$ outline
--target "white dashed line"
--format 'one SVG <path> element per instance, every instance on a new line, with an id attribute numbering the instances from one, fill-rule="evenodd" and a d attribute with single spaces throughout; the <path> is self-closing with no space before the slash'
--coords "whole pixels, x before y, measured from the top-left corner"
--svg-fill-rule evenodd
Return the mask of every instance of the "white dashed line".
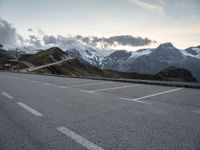
<path id="1" fill-rule="evenodd" d="M 177 91 L 184 89 L 182 88 L 177 88 L 175 89 L 166 91 L 153 94 L 141 97 L 132 99 L 126 98 L 119 97 L 121 98 L 119 99 L 125 100 L 139 102 L 140 100 L 152 97 L 155 97 L 156 96 L 165 94 Z"/>
<path id="2" fill-rule="evenodd" d="M 56 129 L 70 138 L 74 140 L 81 145 L 89 150 L 102 150 L 104 149 L 100 147 L 91 142 L 77 134 L 70 130 L 65 127 L 59 127 Z"/>
<path id="3" fill-rule="evenodd" d="M 10 99 L 13 99 L 13 97 L 7 93 L 2 91 L 1 94 L 2 92 L 2 96 L 3 94 L 6 98 Z"/>
<path id="4" fill-rule="evenodd" d="M 194 111 L 191 112 L 195 113 L 200 114 L 200 111 L 194 110 Z"/>
<path id="5" fill-rule="evenodd" d="M 41 116 L 43 115 L 39 112 L 30 107 L 25 104 L 21 102 L 17 102 L 17 104 L 29 112 L 38 117 Z"/>
<path id="6" fill-rule="evenodd" d="M 95 90 L 80 90 L 80 91 L 89 93 L 93 93 L 102 91 L 106 91 L 111 90 L 120 89 L 132 87 L 141 86 L 138 84 L 134 84 L 136 85 L 121 86 L 119 87 L 107 88 Z"/>
<path id="7" fill-rule="evenodd" d="M 41 83 L 44 85 L 50 85 L 50 83 Z"/>
<path id="8" fill-rule="evenodd" d="M 59 86 L 59 85 L 56 87 L 66 89 L 68 87 L 64 86 Z"/>
<path id="9" fill-rule="evenodd" d="M 24 78 L 21 80 L 27 81 L 29 79 Z"/>
<path id="10" fill-rule="evenodd" d="M 39 82 L 37 81 L 31 80 L 32 84 L 33 83 Z"/>
<path id="11" fill-rule="evenodd" d="M 119 99 L 129 101 L 140 103 L 147 104 L 152 104 L 152 103 L 139 100 L 137 100 L 125 98 L 118 97 Z"/>

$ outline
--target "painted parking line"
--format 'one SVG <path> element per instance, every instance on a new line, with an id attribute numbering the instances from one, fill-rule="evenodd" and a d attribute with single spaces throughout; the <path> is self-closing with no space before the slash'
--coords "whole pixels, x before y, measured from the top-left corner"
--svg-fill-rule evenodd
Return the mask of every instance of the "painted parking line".
<path id="1" fill-rule="evenodd" d="M 41 116 L 42 116 L 42 114 L 34 109 L 21 102 L 17 102 L 17 104 L 29 112 L 38 117 Z"/>
<path id="2" fill-rule="evenodd" d="M 93 93 L 97 92 L 106 91 L 113 90 L 126 88 L 133 87 L 142 86 L 138 84 L 134 84 L 136 85 L 121 86 L 109 88 L 100 89 L 96 90 L 80 90 L 80 91 L 88 93 Z"/>
<path id="3" fill-rule="evenodd" d="M 88 84 L 84 84 L 72 85 L 68 87 L 73 87 L 86 86 L 95 85 L 108 84 L 113 83 L 111 82 L 97 82 L 95 83 L 88 83 L 90 84 L 86 83 Z"/>
<path id="4" fill-rule="evenodd" d="M 51 84 L 49 83 L 42 83 L 43 85 L 47 85 L 47 86 Z"/>
<path id="5" fill-rule="evenodd" d="M 68 137 L 72 139 L 84 147 L 89 150 L 102 150 L 104 149 L 100 147 L 91 142 L 84 138 L 72 131 L 65 127 L 60 127 L 56 128 L 56 129 Z"/>
<path id="6" fill-rule="evenodd" d="M 5 96 L 5 97 L 9 99 L 13 99 L 13 97 L 7 93 L 3 91 L 0 93 Z"/>
<path id="7" fill-rule="evenodd" d="M 174 89 L 162 92 L 156 93 L 149 95 L 137 98 L 132 99 L 120 97 L 120 99 L 124 100 L 137 102 L 141 101 L 142 102 L 141 100 L 148 98 L 157 96 L 169 93 L 181 90 L 184 88 L 177 88 L 175 89 Z"/>
<path id="8" fill-rule="evenodd" d="M 195 110 L 191 112 L 195 113 L 200 114 L 200 110 L 198 111 L 199 110 Z"/>
<path id="9" fill-rule="evenodd" d="M 140 100 L 131 99 L 118 97 L 117 98 L 122 100 L 135 102 L 145 104 L 153 104 L 150 102 L 148 102 Z"/>
<path id="10" fill-rule="evenodd" d="M 29 79 L 24 78 L 22 79 L 21 80 L 27 81 Z"/>
<path id="11" fill-rule="evenodd" d="M 81 80 L 83 81 L 69 81 L 71 82 L 60 81 L 60 82 L 68 84 L 75 83 L 81 83 L 84 82 L 82 83 L 86 82 L 87 83 L 92 81 L 83 80 L 85 81 Z M 55 81 L 55 83 L 56 83 L 56 82 Z M 58 81 L 58 83 L 59 83 L 59 82 Z"/>
<path id="12" fill-rule="evenodd" d="M 31 80 L 32 83 L 37 83 L 39 81 Z"/>
<path id="13" fill-rule="evenodd" d="M 62 86 L 58 85 L 57 87 L 59 88 L 66 89 L 67 87 L 66 86 Z"/>

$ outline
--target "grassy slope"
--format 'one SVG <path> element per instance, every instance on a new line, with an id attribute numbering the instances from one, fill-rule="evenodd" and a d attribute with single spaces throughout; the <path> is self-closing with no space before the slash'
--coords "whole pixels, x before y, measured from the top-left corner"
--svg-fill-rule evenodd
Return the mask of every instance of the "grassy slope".
<path id="1" fill-rule="evenodd" d="M 44 65 L 44 64 L 53 63 L 54 61 L 49 56 L 51 55 L 58 61 L 63 59 L 61 57 L 65 55 L 66 55 L 63 51 L 58 48 L 54 47 L 53 47 L 49 49 L 44 51 L 39 52 L 35 54 L 30 54 L 22 55 L 19 59 L 19 60 L 26 61 L 27 61 L 37 66 Z"/>
<path id="2" fill-rule="evenodd" d="M 78 76 L 88 76 L 99 77 L 118 78 L 127 78 L 134 79 L 153 80 L 172 80 L 166 76 L 165 77 L 158 75 L 151 75 L 135 73 L 129 73 L 121 72 L 110 70 L 103 70 L 95 67 L 89 64 L 80 62 L 78 59 L 74 59 L 67 62 L 57 65 L 35 71 L 35 73 L 49 73 L 65 75 Z M 58 61 L 67 56 L 66 52 L 65 54 L 60 48 L 54 47 L 47 50 L 43 51 L 42 51 L 36 54 L 32 54 L 24 55 L 19 59 L 21 60 L 30 62 L 33 64 L 37 66 L 55 62 L 49 56 L 51 55 Z M 181 80 L 177 78 L 178 79 L 172 79 L 177 81 L 181 81 Z"/>
<path id="3" fill-rule="evenodd" d="M 0 58 L 0 66 L 4 66 L 4 64 L 11 64 L 11 66 L 18 66 L 20 70 L 21 69 L 24 69 L 28 67 L 28 66 L 22 63 L 18 62 L 9 61 L 9 60 L 4 58 Z"/>
<path id="4" fill-rule="evenodd" d="M 36 73 L 49 73 L 66 75 L 79 76 L 88 76 L 99 77 L 118 78 L 129 78 L 136 79 L 153 80 L 162 80 L 162 78 L 158 76 L 153 75 L 149 75 L 134 73 L 125 73 L 116 71 L 108 70 L 104 70 L 91 66 L 93 65 L 85 64 L 81 63 L 78 59 L 74 59 L 72 60 L 71 60 L 62 64 L 53 66 L 43 69 L 37 70 Z"/>

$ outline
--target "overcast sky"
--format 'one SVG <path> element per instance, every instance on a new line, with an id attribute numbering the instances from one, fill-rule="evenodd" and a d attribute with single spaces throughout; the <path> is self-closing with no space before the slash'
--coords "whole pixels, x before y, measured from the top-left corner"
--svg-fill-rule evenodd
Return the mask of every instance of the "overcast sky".
<path id="1" fill-rule="evenodd" d="M 0 0 L 0 17 L 9 22 L 14 26 L 19 34 L 23 36 L 26 36 L 30 34 L 31 30 L 41 29 L 41 31 L 48 35 L 74 35 L 106 37 L 124 35 L 131 35 L 135 37 L 139 36 L 144 38 L 148 38 L 157 41 L 158 43 L 171 42 L 179 48 L 187 48 L 185 47 L 200 45 L 200 0 Z"/>

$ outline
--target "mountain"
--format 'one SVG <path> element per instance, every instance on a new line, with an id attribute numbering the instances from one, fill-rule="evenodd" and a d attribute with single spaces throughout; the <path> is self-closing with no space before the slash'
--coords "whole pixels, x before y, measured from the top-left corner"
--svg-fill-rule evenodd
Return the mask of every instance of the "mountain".
<path id="1" fill-rule="evenodd" d="M 195 46 L 197 47 L 191 47 L 184 50 L 186 51 L 183 51 L 184 55 L 192 57 L 199 58 L 200 60 L 200 46 Z"/>
<path id="2" fill-rule="evenodd" d="M 119 50 L 112 53 L 108 56 L 103 59 L 101 60 L 103 61 L 101 61 L 99 66 L 104 69 L 110 69 L 126 72 L 130 72 L 126 70 L 128 69 L 122 68 L 125 67 L 121 64 L 130 64 L 131 66 L 132 61 L 133 61 L 138 58 L 142 56 L 143 56 L 147 55 L 151 53 L 153 49 L 142 49 L 134 52 L 130 52 L 125 50 Z M 126 67 L 128 67 L 127 65 Z"/>
<path id="3" fill-rule="evenodd" d="M 3 49 L 0 49 L 0 59 L 14 59 L 14 57 L 13 56 L 9 54 L 9 52 Z"/>
<path id="4" fill-rule="evenodd" d="M 128 73 L 110 70 L 104 70 L 94 66 L 87 62 L 80 61 L 78 58 L 75 58 L 64 62 L 63 63 L 48 67 L 37 70 L 36 73 L 45 73 L 60 74 L 64 75 L 81 76 L 88 76 L 103 77 L 122 78 L 127 78 L 155 80 L 164 80 L 160 77 L 156 75 L 151 75 L 135 73 Z M 26 54 L 22 55 L 19 59 L 21 61 L 25 61 L 29 63 L 31 63 L 36 66 L 52 63 L 55 61 L 59 61 L 69 57 L 70 54 L 61 50 L 61 49 L 56 47 L 52 47 L 52 48 L 45 50 L 39 52 L 35 54 Z"/>
<path id="5" fill-rule="evenodd" d="M 87 62 L 91 64 L 92 65 L 99 67 L 100 67 L 100 63 L 103 58 L 109 55 L 113 52 L 115 51 L 111 50 L 97 49 L 92 48 L 88 46 L 85 46 L 83 47 L 68 49 L 65 50 L 70 56 L 78 58 L 79 60 L 83 62 Z"/>
<path id="6" fill-rule="evenodd" d="M 200 51 L 200 46 L 195 47 L 191 47 L 184 50 L 177 49 L 172 43 L 165 43 L 160 45 L 156 48 L 147 49 L 143 49 L 135 51 L 117 50 L 116 51 L 112 50 L 107 50 L 94 48 L 87 45 L 81 44 L 83 43 L 71 42 L 74 44 L 60 45 L 60 46 L 65 52 L 66 55 L 72 56 L 78 59 L 81 63 L 93 65 L 94 66 L 106 70 L 113 70 L 121 72 L 134 72 L 142 74 L 155 74 L 168 67 L 173 66 L 180 68 L 184 68 L 190 71 L 195 78 L 200 82 L 200 66 Z M 40 60 L 39 62 L 30 56 L 34 55 L 29 54 L 25 57 L 31 57 L 27 59 L 38 65 L 44 64 Z M 44 62 L 51 62 L 54 60 L 48 56 L 46 56 Z M 19 60 L 25 60 L 22 56 Z M 38 50 L 41 51 L 43 50 Z"/>
<path id="7" fill-rule="evenodd" d="M 162 70 L 158 73 L 156 75 L 161 77 L 164 78 L 177 81 L 178 79 L 178 81 L 191 82 L 197 82 L 195 78 L 192 75 L 190 71 L 183 68 L 179 68 L 172 66 L 171 66 L 167 68 Z"/>
<path id="8" fill-rule="evenodd" d="M 132 72 L 123 72 L 111 70 L 103 69 L 101 69 L 92 65 L 89 63 L 81 61 L 77 58 L 76 58 L 69 60 L 57 65 L 51 66 L 37 70 L 36 73 L 45 73 L 60 74 L 64 75 L 81 76 L 105 77 L 110 78 L 126 78 L 133 79 L 154 80 L 159 80 L 180 81 L 191 81 L 195 82 L 196 80 L 194 79 L 189 71 L 182 69 L 170 70 L 169 72 L 165 71 L 159 73 L 155 75 L 144 74 Z M 47 64 L 52 62 L 49 62 L 49 55 L 52 55 L 57 61 L 65 58 L 69 56 L 70 55 L 65 52 L 65 53 L 60 49 L 56 47 L 51 48 L 32 55 L 32 58 L 28 58 L 27 61 L 30 60 L 32 61 L 29 61 L 35 65 L 38 65 L 38 62 L 42 62 L 42 64 Z M 130 57 L 131 53 L 127 53 L 126 51 L 118 51 L 111 54 L 112 58 L 124 56 L 124 58 L 129 57 Z M 24 58 L 24 56 L 21 57 Z M 165 69 L 168 70 L 170 69 Z"/>
<path id="9" fill-rule="evenodd" d="M 23 69 L 27 67 L 27 65 L 23 64 L 24 63 L 14 61 L 14 60 L 16 57 L 15 58 L 15 53 L 11 51 L 5 50 L 1 44 L 0 45 L 0 70 L 4 70 L 19 69 Z"/>
<path id="10" fill-rule="evenodd" d="M 59 61 L 68 57 L 68 56 L 65 52 L 60 49 L 56 47 L 51 47 L 53 48 L 50 48 L 46 50 L 42 50 L 39 52 L 35 54 L 25 54 L 20 57 L 19 58 L 18 60 L 22 61 L 26 61 L 33 64 L 33 65 L 38 66 Z"/>
<path id="11" fill-rule="evenodd" d="M 71 55 L 75 56 L 79 56 L 64 62 L 51 66 L 36 70 L 35 73 L 45 73 L 60 74 L 64 75 L 81 76 L 93 76 L 98 77 L 119 78 L 139 79 L 148 80 L 160 80 L 181 81 L 188 81 L 189 77 L 187 78 L 182 78 L 184 74 L 185 77 L 189 73 L 185 71 L 185 72 L 175 73 L 179 75 L 175 76 L 171 76 L 174 74 L 167 73 L 161 74 L 162 72 L 154 75 L 143 73 L 127 72 L 117 71 L 109 69 L 102 69 L 93 65 L 86 61 L 81 58 L 81 55 L 76 55 L 71 53 L 72 51 L 69 53 L 63 51 L 59 48 L 57 47 L 53 47 L 46 50 L 42 50 L 39 52 L 35 54 L 21 54 L 23 55 L 18 58 L 18 60 L 7 60 L 14 63 L 18 63 L 31 64 L 31 67 L 44 65 L 53 63 L 61 61 L 67 58 L 71 57 Z M 156 53 L 160 53 L 160 49 L 166 49 L 162 47 L 157 49 L 159 50 L 157 51 L 148 49 L 140 50 L 136 52 L 128 52 L 123 50 L 114 52 L 110 55 L 109 56 L 112 61 L 120 62 L 119 61 L 118 59 L 123 62 L 122 60 L 126 61 L 127 59 L 128 58 L 135 59 L 152 54 Z M 176 57 L 180 56 L 183 57 L 178 52 Z M 136 55 L 132 53 L 138 53 L 136 58 Z M 172 60 L 172 57 L 168 58 Z M 121 64 L 115 64 L 116 66 Z M 161 58 L 161 56 L 163 55 L 159 54 Z M 6 51 L 4 50 L 4 52 L 8 52 Z M 175 50 L 174 53 L 176 52 Z"/>
<path id="12" fill-rule="evenodd" d="M 102 67 L 105 69 L 109 69 L 114 68 L 115 70 L 127 72 L 132 72 L 147 73 L 154 74 L 158 72 L 163 68 L 164 68 L 168 67 L 170 63 L 174 62 L 178 62 L 179 60 L 183 58 L 183 54 L 170 43 L 166 43 L 159 46 L 155 49 L 145 49 L 139 50 L 135 52 L 129 52 L 129 55 L 125 55 L 128 57 L 124 57 L 124 55 L 120 56 L 119 54 L 117 58 L 113 59 L 112 55 L 118 52 L 115 52 L 103 60 Z M 127 53 L 125 50 L 124 53 Z M 109 59 L 109 63 L 108 61 Z"/>
<path id="13" fill-rule="evenodd" d="M 199 47 L 193 47 L 182 51 L 176 48 L 171 44 L 173 43 L 165 43 L 160 45 L 157 48 L 153 49 L 147 49 L 139 50 L 135 52 L 131 52 L 131 53 L 126 51 L 120 52 L 116 51 L 111 54 L 103 59 L 100 63 L 102 68 L 105 69 L 113 69 L 118 71 L 127 72 L 135 72 L 145 74 L 155 74 L 164 69 L 168 67 L 173 66 L 180 68 L 184 68 L 190 71 L 195 78 L 200 82 L 200 66 L 200 58 L 198 58 Z M 190 55 L 187 54 L 190 53 Z"/>

